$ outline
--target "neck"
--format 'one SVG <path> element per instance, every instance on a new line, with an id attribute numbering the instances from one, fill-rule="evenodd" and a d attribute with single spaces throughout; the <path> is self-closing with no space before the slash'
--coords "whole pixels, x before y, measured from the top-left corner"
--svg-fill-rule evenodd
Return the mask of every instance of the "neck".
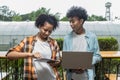
<path id="1" fill-rule="evenodd" d="M 43 38 L 39 33 L 38 38 L 40 41 L 47 41 L 48 38 Z"/>
<path id="2" fill-rule="evenodd" d="M 86 29 L 82 28 L 80 29 L 75 33 L 79 35 L 86 33 L 85 32 L 85 30 Z"/>

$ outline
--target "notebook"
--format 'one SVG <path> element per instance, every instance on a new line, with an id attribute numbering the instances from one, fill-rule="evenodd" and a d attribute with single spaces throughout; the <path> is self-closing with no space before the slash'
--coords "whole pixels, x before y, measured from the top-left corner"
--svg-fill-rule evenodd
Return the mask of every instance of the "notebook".
<path id="1" fill-rule="evenodd" d="M 67 51 L 63 51 L 62 54 L 62 67 L 66 69 L 76 69 L 80 68 L 87 69 L 91 69 L 92 67 L 92 60 L 93 52 L 79 52 Z"/>

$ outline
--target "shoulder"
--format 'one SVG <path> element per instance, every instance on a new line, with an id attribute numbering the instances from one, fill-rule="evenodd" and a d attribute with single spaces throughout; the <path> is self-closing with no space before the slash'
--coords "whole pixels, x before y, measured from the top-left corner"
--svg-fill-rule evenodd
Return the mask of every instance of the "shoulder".
<path id="1" fill-rule="evenodd" d="M 52 42 L 50 41 L 54 42 L 56 41 L 56 40 L 50 37 L 49 36 L 48 41 Z"/>
<path id="2" fill-rule="evenodd" d="M 97 37 L 95 33 L 90 31 L 87 31 L 86 29 L 86 36 L 89 37 Z"/>
<path id="3" fill-rule="evenodd" d="M 34 39 L 35 36 L 26 36 L 28 37 L 24 37 L 27 39 Z"/>
<path id="4" fill-rule="evenodd" d="M 36 38 L 35 36 L 34 36 L 28 36 L 24 38 L 23 41 L 24 42 L 32 42 L 37 39 Z"/>
<path id="5" fill-rule="evenodd" d="M 54 39 L 50 37 L 49 36 L 48 41 L 49 43 L 55 45 L 57 45 L 57 41 Z"/>
<path id="6" fill-rule="evenodd" d="M 50 43 L 52 50 L 54 46 L 54 49 L 59 50 L 59 46 L 57 40 L 54 39 L 50 37 L 48 39 L 49 45 Z"/>
<path id="7" fill-rule="evenodd" d="M 71 32 L 66 35 L 65 35 L 64 39 L 68 39 L 72 38 L 73 32 L 71 30 Z"/>

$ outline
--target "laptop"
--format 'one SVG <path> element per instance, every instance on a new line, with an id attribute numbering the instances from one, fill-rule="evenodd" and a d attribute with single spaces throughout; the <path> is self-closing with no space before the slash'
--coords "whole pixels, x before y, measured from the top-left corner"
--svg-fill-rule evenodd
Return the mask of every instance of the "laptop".
<path id="1" fill-rule="evenodd" d="M 87 69 L 91 69 L 92 67 L 92 62 L 93 52 L 79 52 L 67 51 L 63 51 L 62 54 L 62 67 L 65 69 L 76 69 L 80 68 Z"/>

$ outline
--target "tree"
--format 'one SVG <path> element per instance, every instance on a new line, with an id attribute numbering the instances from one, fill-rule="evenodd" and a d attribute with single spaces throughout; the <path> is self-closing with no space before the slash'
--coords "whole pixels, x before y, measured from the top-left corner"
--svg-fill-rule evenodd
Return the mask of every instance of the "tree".
<path id="1" fill-rule="evenodd" d="M 1 6 L 0 9 L 0 20 L 5 21 L 24 21 L 28 20 L 31 21 L 35 21 L 36 18 L 41 14 L 49 14 L 54 15 L 59 21 L 60 15 L 60 13 L 56 12 L 58 13 L 52 14 L 50 13 L 50 9 L 47 9 L 43 7 L 39 8 L 37 11 L 33 11 L 30 13 L 25 14 L 21 15 L 20 16 L 17 12 L 16 14 L 15 11 L 9 10 L 10 9 L 6 6 Z"/>
<path id="2" fill-rule="evenodd" d="M 1 20 L 3 20 L 4 21 L 6 16 L 8 16 L 7 13 L 8 15 L 9 8 L 6 6 L 1 6 L 0 9 Z"/>
<path id="3" fill-rule="evenodd" d="M 12 21 L 22 21 L 22 17 L 18 14 L 17 14 L 12 17 Z"/>
<path id="4" fill-rule="evenodd" d="M 87 22 L 88 21 L 106 21 L 106 19 L 104 17 L 95 15 L 91 15 L 93 16 L 88 16 Z M 62 18 L 61 21 L 68 21 L 68 18 L 66 16 Z"/>
<path id="5" fill-rule="evenodd" d="M 36 18 L 41 14 L 49 14 L 54 15 L 59 21 L 60 13 L 52 14 L 50 13 L 50 9 L 47 9 L 43 7 L 41 8 L 40 8 L 36 11 L 32 11 L 32 12 L 27 14 L 21 15 L 23 21 L 30 20 L 31 21 L 35 21 Z"/>
<path id="6" fill-rule="evenodd" d="M 93 15 L 89 16 L 87 20 L 90 21 L 106 21 L 106 18 L 105 18 L 101 16 L 100 16 Z"/>
<path id="7" fill-rule="evenodd" d="M 63 21 L 68 21 L 68 18 L 66 17 L 64 17 L 60 20 Z"/>
<path id="8" fill-rule="evenodd" d="M 59 14 L 58 12 L 53 15 L 59 20 L 60 18 L 60 12 Z"/>
<path id="9" fill-rule="evenodd" d="M 11 21 L 13 16 L 16 14 L 15 11 L 9 10 L 10 9 L 6 6 L 0 6 L 0 20 L 5 21 Z"/>

